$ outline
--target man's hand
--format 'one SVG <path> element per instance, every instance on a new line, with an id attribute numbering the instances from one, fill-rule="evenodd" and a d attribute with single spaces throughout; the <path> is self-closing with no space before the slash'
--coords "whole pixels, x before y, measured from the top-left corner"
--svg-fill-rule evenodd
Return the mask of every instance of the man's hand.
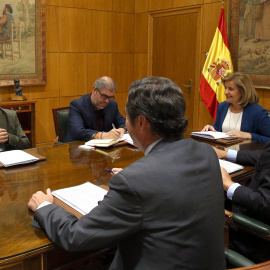
<path id="1" fill-rule="evenodd" d="M 227 172 L 223 167 L 219 167 L 221 168 L 222 177 L 223 181 L 223 186 L 225 191 L 227 191 L 232 184 L 234 183 L 231 179 L 230 175 Z"/>
<path id="2" fill-rule="evenodd" d="M 0 127 L 0 143 L 6 143 L 8 140 L 9 136 L 6 130 L 5 129 L 1 129 Z"/>
<path id="3" fill-rule="evenodd" d="M 116 174 L 123 170 L 122 168 L 112 168 L 112 170 L 114 173 L 115 174 Z"/>
<path id="4" fill-rule="evenodd" d="M 122 137 L 125 132 L 125 129 L 124 128 L 120 128 L 118 129 L 113 129 L 108 132 L 103 132 L 102 137 L 102 139 L 118 139 Z"/>
<path id="5" fill-rule="evenodd" d="M 213 147 L 213 148 L 215 151 L 219 159 L 227 159 L 227 151 L 222 150 L 217 148 L 218 147 Z"/>
<path id="6" fill-rule="evenodd" d="M 216 132 L 216 131 L 214 127 L 210 125 L 207 125 L 201 130 L 202 132 L 207 131 L 212 131 Z"/>
<path id="7" fill-rule="evenodd" d="M 28 203 L 28 207 L 34 212 L 35 212 L 40 204 L 46 201 L 53 203 L 53 197 L 50 189 L 48 188 L 46 194 L 45 194 L 41 191 L 39 191 L 32 195 L 32 196 Z"/>

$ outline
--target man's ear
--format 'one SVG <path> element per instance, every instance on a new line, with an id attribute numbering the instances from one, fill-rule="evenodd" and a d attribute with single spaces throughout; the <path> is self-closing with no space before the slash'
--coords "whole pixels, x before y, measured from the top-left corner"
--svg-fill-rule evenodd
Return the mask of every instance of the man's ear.
<path id="1" fill-rule="evenodd" d="M 93 93 L 96 93 L 97 92 L 97 88 L 94 86 L 92 90 Z"/>
<path id="2" fill-rule="evenodd" d="M 138 125 L 141 130 L 142 131 L 144 132 L 150 129 L 150 124 L 146 117 L 144 115 L 140 115 L 136 118 L 138 118 Z"/>

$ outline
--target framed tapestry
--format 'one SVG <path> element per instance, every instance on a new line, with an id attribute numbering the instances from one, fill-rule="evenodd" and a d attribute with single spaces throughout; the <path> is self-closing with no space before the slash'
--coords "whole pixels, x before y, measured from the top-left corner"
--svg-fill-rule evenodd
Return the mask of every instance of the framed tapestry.
<path id="1" fill-rule="evenodd" d="M 230 0 L 230 46 L 231 53 L 234 69 L 235 70 L 249 74 L 255 86 L 265 88 L 270 88 L 270 0 Z"/>
<path id="2" fill-rule="evenodd" d="M 46 49 L 45 0 L 9 0 L 7 5 L 3 2 L 0 6 L 0 10 L 2 7 L 3 14 L 0 18 L 0 86 L 14 85 L 14 78 L 20 79 L 20 84 L 25 86 L 30 85 L 39 85 L 46 84 Z"/>

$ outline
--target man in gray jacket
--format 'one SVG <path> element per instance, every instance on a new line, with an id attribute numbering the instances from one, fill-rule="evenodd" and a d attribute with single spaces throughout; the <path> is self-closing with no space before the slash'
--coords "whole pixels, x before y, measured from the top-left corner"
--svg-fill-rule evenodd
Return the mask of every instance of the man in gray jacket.
<path id="1" fill-rule="evenodd" d="M 112 176 L 109 185 L 110 190 L 98 206 L 79 220 L 59 206 L 52 204 L 53 198 L 49 189 L 46 194 L 40 191 L 34 194 L 27 205 L 35 212 L 34 217 L 45 230 L 48 236 L 53 242 L 67 250 L 71 251 L 94 250 L 117 245 L 118 249 L 110 269 L 142 270 L 191 269 L 218 270 L 225 269 L 224 250 L 224 196 L 220 169 L 217 155 L 209 145 L 197 142 L 192 139 L 183 139 L 183 134 L 187 126 L 185 115 L 186 106 L 183 94 L 179 87 L 168 79 L 159 77 L 148 77 L 135 82 L 131 85 L 126 108 L 126 126 L 134 142 L 145 156 Z"/>

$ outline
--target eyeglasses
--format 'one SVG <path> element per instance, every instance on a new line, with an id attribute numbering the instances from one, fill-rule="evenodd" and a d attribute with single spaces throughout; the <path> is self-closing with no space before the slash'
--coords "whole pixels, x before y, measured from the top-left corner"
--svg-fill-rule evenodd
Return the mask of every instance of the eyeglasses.
<path id="1" fill-rule="evenodd" d="M 103 95 L 97 87 L 96 89 L 99 93 L 101 97 L 101 99 L 105 100 L 108 99 L 110 101 L 114 100 L 116 98 L 113 96 L 108 96 L 104 94 Z"/>

